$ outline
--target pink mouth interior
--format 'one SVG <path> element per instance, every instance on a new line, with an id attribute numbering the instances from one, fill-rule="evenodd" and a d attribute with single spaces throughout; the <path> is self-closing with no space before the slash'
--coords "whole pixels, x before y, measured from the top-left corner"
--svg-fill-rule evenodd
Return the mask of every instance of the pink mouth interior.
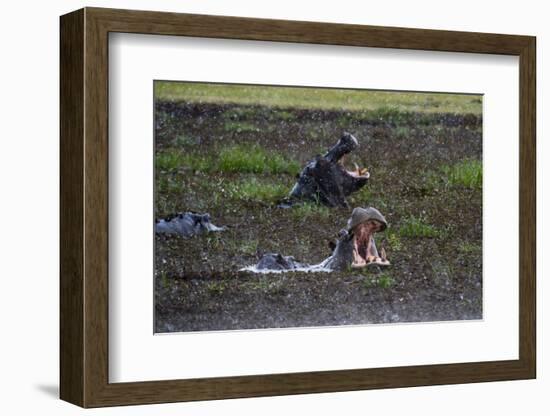
<path id="1" fill-rule="evenodd" d="M 354 235 L 353 261 L 352 266 L 356 268 L 360 267 L 364 267 L 370 264 L 389 265 L 389 261 L 385 258 L 385 254 L 382 248 L 382 257 L 378 257 L 374 251 L 372 245 L 372 238 L 373 232 L 364 231 L 359 234 Z"/>
<path id="2" fill-rule="evenodd" d="M 367 168 L 359 168 L 356 164 L 354 170 L 348 170 L 344 167 L 348 175 L 358 178 L 367 178 L 367 180 L 370 176 L 370 173 L 369 173 Z M 340 165 L 344 166 L 344 162 L 345 156 L 340 160 Z"/>
<path id="3" fill-rule="evenodd" d="M 367 180 L 370 176 L 370 174 L 367 170 L 367 168 L 360 169 L 359 167 L 355 167 L 357 168 L 354 170 L 348 170 L 346 169 L 347 174 L 356 178 L 367 178 Z"/>
<path id="4" fill-rule="evenodd" d="M 354 257 L 353 266 L 360 266 L 365 265 L 371 261 L 368 260 L 372 259 L 373 255 L 370 242 L 372 233 L 365 232 L 360 235 L 355 235 L 354 240 L 354 244 L 353 259 Z"/>
<path id="5" fill-rule="evenodd" d="M 352 171 L 346 170 L 347 173 L 351 176 L 359 178 L 367 178 L 367 180 L 370 176 L 370 173 L 368 172 L 361 173 L 361 170 L 357 171 Z"/>

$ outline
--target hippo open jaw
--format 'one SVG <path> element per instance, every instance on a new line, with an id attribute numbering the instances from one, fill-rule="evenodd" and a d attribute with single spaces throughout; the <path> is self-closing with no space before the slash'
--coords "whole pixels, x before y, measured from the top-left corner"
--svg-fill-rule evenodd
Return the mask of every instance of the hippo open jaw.
<path id="1" fill-rule="evenodd" d="M 371 265 L 380 265 L 385 266 L 390 264 L 387 258 L 386 253 L 384 248 L 381 248 L 380 253 L 377 252 L 376 247 L 373 243 L 373 237 L 374 232 L 363 232 L 359 234 L 354 234 L 353 239 L 353 255 L 352 268 L 362 268 Z"/>
<path id="2" fill-rule="evenodd" d="M 364 267 L 370 264 L 389 264 L 387 259 L 385 250 L 382 248 L 380 251 L 380 256 L 375 255 L 378 254 L 373 250 L 371 242 L 371 233 L 366 233 L 360 236 L 356 235 L 353 238 L 353 262 L 351 263 L 351 267 L 358 268 Z"/>
<path id="3" fill-rule="evenodd" d="M 358 178 L 368 179 L 370 176 L 367 167 L 361 168 L 354 162 L 354 170 L 347 170 L 344 163 L 347 156 L 349 154 L 359 146 L 358 140 L 352 134 L 345 132 L 338 143 L 328 151 L 325 157 L 333 161 L 336 161 L 338 165 L 342 167 L 344 171 L 347 175 L 357 179 Z"/>
<path id="4" fill-rule="evenodd" d="M 347 170 L 345 167 L 344 162 L 345 156 L 343 156 L 339 161 L 339 165 L 343 168 L 345 173 L 349 176 L 355 179 L 364 179 L 366 180 L 370 178 L 370 173 L 369 173 L 367 168 L 359 168 L 359 167 L 355 162 L 354 165 L 354 170 Z"/>
<path id="5" fill-rule="evenodd" d="M 360 168 L 356 165 L 354 170 L 348 170 L 344 165 L 345 156 L 352 152 L 359 146 L 359 142 L 352 134 L 345 132 L 334 146 L 323 156 L 319 155 L 307 163 L 299 175 L 296 182 L 289 195 L 290 201 L 312 201 L 332 207 L 349 207 L 346 197 L 364 187 L 370 178 L 370 174 L 366 168 Z"/>

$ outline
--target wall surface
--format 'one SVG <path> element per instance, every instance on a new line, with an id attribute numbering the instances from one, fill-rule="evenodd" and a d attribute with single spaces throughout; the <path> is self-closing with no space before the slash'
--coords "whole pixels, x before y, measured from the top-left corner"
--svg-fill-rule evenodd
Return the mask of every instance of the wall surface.
<path id="1" fill-rule="evenodd" d="M 3 328 L 0 359 L 2 399 L 0 405 L 3 414 L 36 413 L 62 415 L 80 414 L 81 409 L 58 400 L 58 181 L 58 121 L 59 55 L 58 16 L 84 6 L 92 6 L 304 20 L 536 35 L 538 44 L 538 221 L 538 380 L 344 393 L 147 406 L 86 411 L 90 414 L 156 414 L 230 415 L 263 414 L 381 414 L 438 415 L 491 414 L 510 415 L 521 414 L 538 415 L 549 414 L 550 364 L 545 355 L 548 333 L 543 328 L 549 314 L 544 302 L 550 298 L 544 279 L 549 263 L 543 256 L 543 246 L 550 236 L 548 223 L 541 214 L 549 209 L 548 190 L 543 194 L 543 183 L 547 183 L 549 169 L 542 168 L 543 162 L 550 162 L 550 149 L 543 128 L 544 103 L 550 101 L 546 63 L 550 53 L 550 31 L 545 2 L 526 0 L 521 2 L 464 0 L 460 2 L 414 1 L 355 2 L 350 0 L 299 2 L 292 0 L 261 2 L 234 0 L 223 2 L 213 0 L 173 1 L 80 1 L 54 0 L 47 2 L 22 1 L 4 3 L 0 18 L 2 35 L 1 93 L 0 158 L 2 201 L 1 205 L 0 317 Z"/>

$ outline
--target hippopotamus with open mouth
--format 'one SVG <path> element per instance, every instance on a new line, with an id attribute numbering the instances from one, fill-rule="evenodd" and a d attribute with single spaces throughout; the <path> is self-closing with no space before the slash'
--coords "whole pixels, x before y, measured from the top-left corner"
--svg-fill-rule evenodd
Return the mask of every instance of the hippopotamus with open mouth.
<path id="1" fill-rule="evenodd" d="M 356 165 L 353 171 L 347 170 L 343 164 L 344 156 L 356 149 L 359 145 L 358 141 L 352 134 L 345 132 L 337 143 L 323 156 L 319 155 L 304 167 L 289 195 L 290 202 L 299 200 L 304 201 L 311 201 L 321 203 L 330 207 L 349 207 L 346 197 L 362 188 L 367 182 L 370 175 L 366 168 L 361 169 Z"/>
<path id="2" fill-rule="evenodd" d="M 383 248 L 378 252 L 374 238 L 375 233 L 384 231 L 387 227 L 387 222 L 383 215 L 374 207 L 355 208 L 348 222 L 346 229 L 341 230 L 336 244 L 333 243 L 333 251 L 331 255 L 320 263 L 315 265 L 306 265 L 295 261 L 293 257 L 273 253 L 265 254 L 254 268 L 245 268 L 245 270 L 272 270 L 276 271 L 287 270 L 300 270 L 309 271 L 324 270 L 343 271 L 352 268 L 362 268 L 370 266 L 389 266 L 390 264 Z"/>
<path id="3" fill-rule="evenodd" d="M 182 237 L 187 238 L 206 232 L 216 232 L 225 230 L 227 227 L 218 227 L 210 222 L 210 215 L 190 212 L 183 213 L 178 213 L 177 215 L 156 221 L 155 228 L 155 232 L 161 234 L 178 235 Z"/>
<path id="4" fill-rule="evenodd" d="M 385 249 L 381 247 L 380 254 L 377 249 L 374 238 L 374 233 L 384 231 L 387 227 L 387 223 L 383 215 L 376 208 L 370 207 L 368 208 L 355 208 L 349 221 L 346 229 L 340 231 L 338 240 L 331 256 L 326 259 L 322 263 L 324 267 L 334 270 L 346 270 L 350 268 L 361 268 L 372 265 L 385 266 L 390 265 L 386 255 Z"/>

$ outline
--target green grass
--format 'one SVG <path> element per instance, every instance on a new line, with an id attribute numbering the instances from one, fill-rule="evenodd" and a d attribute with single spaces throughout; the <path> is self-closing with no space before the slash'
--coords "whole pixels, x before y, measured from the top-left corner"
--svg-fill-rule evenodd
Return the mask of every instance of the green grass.
<path id="1" fill-rule="evenodd" d="M 242 288 L 247 291 L 256 292 L 272 295 L 279 295 L 285 293 L 284 280 L 275 280 L 271 277 L 262 277 L 255 281 L 246 282 L 242 284 Z"/>
<path id="2" fill-rule="evenodd" d="M 163 171 L 171 171 L 179 169 L 183 164 L 183 157 L 181 153 L 177 152 L 163 152 L 157 154 L 155 158 L 155 165 L 156 169 Z"/>
<path id="3" fill-rule="evenodd" d="M 166 271 L 161 271 L 160 274 L 160 280 L 162 287 L 166 289 L 169 285 L 170 282 L 169 281 Z"/>
<path id="4" fill-rule="evenodd" d="M 200 236 L 204 239 L 206 246 L 209 252 L 210 251 L 217 250 L 221 248 L 225 245 L 225 242 L 223 238 L 220 234 L 221 233 L 207 233 Z"/>
<path id="5" fill-rule="evenodd" d="M 467 159 L 452 165 L 444 165 L 435 170 L 424 173 L 423 186 L 428 192 L 435 192 L 453 187 L 457 187 L 471 189 L 482 189 L 483 175 L 483 171 L 482 162 L 478 160 Z"/>
<path id="6" fill-rule="evenodd" d="M 158 194 L 156 199 L 155 216 L 157 218 L 163 218 L 164 216 L 172 214 L 176 212 L 181 208 L 177 200 L 172 197 L 171 198 L 164 194 Z"/>
<path id="7" fill-rule="evenodd" d="M 259 132 L 260 130 L 258 127 L 253 124 L 245 122 L 235 121 L 227 121 L 224 125 L 224 130 L 227 132 L 246 133 L 255 132 Z"/>
<path id="8" fill-rule="evenodd" d="M 411 132 L 411 128 L 408 126 L 397 126 L 395 129 L 394 133 L 396 138 L 400 140 L 404 140 L 409 138 L 412 136 Z"/>
<path id="9" fill-rule="evenodd" d="M 243 254 L 248 255 L 252 255 L 256 254 L 257 248 L 258 250 L 259 241 L 255 239 L 244 241 L 243 241 L 238 248 L 238 251 Z"/>
<path id="10" fill-rule="evenodd" d="M 300 165 L 297 161 L 288 159 L 276 152 L 270 152 L 262 147 L 256 146 L 248 147 L 239 145 L 223 148 L 219 153 L 218 159 L 193 153 L 183 152 L 175 149 L 167 150 L 157 153 L 155 160 L 155 167 L 158 171 L 173 172 L 183 169 L 187 169 L 208 173 L 214 171 L 228 173 L 284 174 L 296 175 L 300 169 Z"/>
<path id="11" fill-rule="evenodd" d="M 441 188 L 445 188 L 448 184 L 448 183 L 442 175 L 443 175 L 440 169 L 439 171 L 433 170 L 431 171 L 427 171 L 423 176 L 421 180 L 423 189 L 428 193 L 438 192 Z"/>
<path id="12" fill-rule="evenodd" d="M 182 82 L 156 81 L 154 85 L 155 89 L 155 99 L 166 101 L 180 101 L 223 104 L 227 103 L 249 105 L 259 105 L 283 108 L 322 109 L 349 111 L 355 111 L 376 110 L 379 117 L 391 117 L 400 112 L 429 112 L 466 113 L 481 114 L 482 110 L 481 96 L 460 94 L 430 93 L 339 89 L 243 85 L 235 84 L 196 83 Z"/>
<path id="13" fill-rule="evenodd" d="M 402 247 L 402 243 L 399 234 L 394 230 L 390 230 L 386 232 L 386 240 L 390 249 L 393 251 L 400 251 Z"/>
<path id="14" fill-rule="evenodd" d="M 460 253 L 465 254 L 477 254 L 481 253 L 482 249 L 481 245 L 474 243 L 473 243 L 466 241 L 461 241 L 459 245 L 458 249 Z"/>
<path id="15" fill-rule="evenodd" d="M 173 177 L 173 175 L 159 175 L 157 182 L 157 192 L 160 194 L 168 194 L 177 193 L 182 190 L 182 182 Z"/>
<path id="16" fill-rule="evenodd" d="M 206 286 L 207 291 L 212 295 L 214 295 L 219 296 L 223 294 L 228 287 L 228 283 L 224 281 L 215 281 L 208 283 Z"/>
<path id="17" fill-rule="evenodd" d="M 394 283 L 394 279 L 388 274 L 383 274 L 378 277 L 378 285 L 382 288 L 387 288 L 391 287 Z"/>
<path id="18" fill-rule="evenodd" d="M 352 206 L 370 206 L 376 208 L 382 212 L 387 211 L 391 207 L 392 210 L 397 211 L 400 207 L 390 198 L 387 203 L 387 195 L 384 195 L 384 190 L 378 186 L 375 190 L 373 182 L 366 185 L 358 191 L 351 194 L 348 200 Z M 379 173 L 376 177 L 380 177 Z"/>
<path id="19" fill-rule="evenodd" d="M 252 118 L 257 118 L 257 111 L 255 108 L 241 107 L 232 108 L 223 112 L 223 118 L 227 120 L 236 120 Z"/>
<path id="20" fill-rule="evenodd" d="M 183 168 L 195 171 L 209 172 L 213 166 L 212 160 L 204 156 L 172 150 L 156 153 L 155 160 L 155 168 L 159 171 L 176 171 Z"/>
<path id="21" fill-rule="evenodd" d="M 177 135 L 172 141 L 172 144 L 176 147 L 184 147 L 195 146 L 197 145 L 197 141 L 192 138 L 185 135 L 179 134 L 181 135 Z"/>
<path id="22" fill-rule="evenodd" d="M 282 110 L 281 110 L 274 112 L 274 118 L 284 121 L 293 121 L 297 118 L 294 112 Z"/>
<path id="23" fill-rule="evenodd" d="M 378 276 L 364 280 L 363 283 L 363 289 L 369 289 L 375 287 L 386 289 L 391 287 L 395 284 L 395 280 L 391 275 L 387 273 L 383 273 Z"/>
<path id="24" fill-rule="evenodd" d="M 231 173 L 260 173 L 279 174 L 283 173 L 295 175 L 299 172 L 300 166 L 298 162 L 294 160 L 288 160 L 281 155 L 273 152 L 270 152 L 258 146 L 247 147 L 243 146 L 235 146 L 226 148 L 221 151 L 219 157 L 218 169 L 222 172 Z"/>
<path id="25" fill-rule="evenodd" d="M 373 197 L 372 191 L 369 187 L 370 183 L 366 183 L 368 184 L 364 186 L 359 190 L 351 195 L 349 201 L 355 204 L 363 204 L 368 203 L 370 204 Z"/>
<path id="26" fill-rule="evenodd" d="M 440 232 L 437 228 L 430 224 L 426 223 L 423 219 L 416 217 L 411 216 L 405 219 L 399 229 L 399 233 L 401 237 L 418 238 L 432 238 L 440 236 Z"/>
<path id="27" fill-rule="evenodd" d="M 314 218 L 323 219 L 327 219 L 330 215 L 330 208 L 326 207 L 327 206 L 311 203 L 304 203 L 291 208 L 292 217 L 296 220 L 305 220 Z"/>
<path id="28" fill-rule="evenodd" d="M 289 188 L 286 184 L 276 183 L 265 180 L 261 180 L 255 177 L 250 178 L 235 182 L 227 182 L 224 187 L 224 189 L 228 197 L 234 200 L 238 200 L 259 201 L 269 203 L 273 203 L 285 197 L 289 193 Z"/>
<path id="29" fill-rule="evenodd" d="M 453 186 L 460 186 L 472 189 L 482 189 L 482 179 L 483 173 L 482 162 L 478 160 L 466 160 L 451 166 L 445 166 L 442 168 L 446 181 Z"/>

